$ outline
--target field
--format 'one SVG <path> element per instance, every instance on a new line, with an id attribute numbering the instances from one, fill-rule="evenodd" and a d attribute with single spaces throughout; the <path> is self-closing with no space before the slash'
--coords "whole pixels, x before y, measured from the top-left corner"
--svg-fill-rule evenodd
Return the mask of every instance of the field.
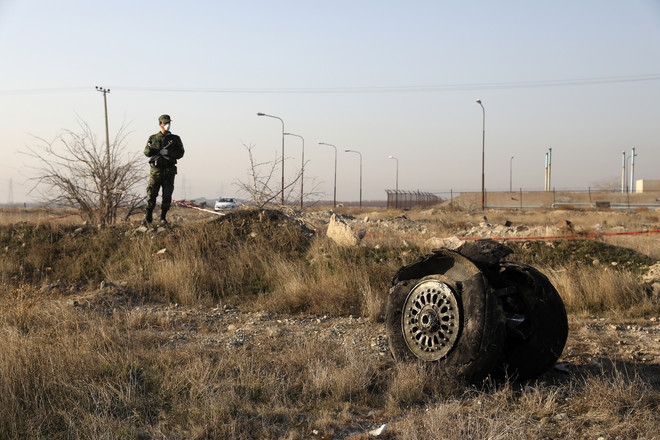
<path id="1" fill-rule="evenodd" d="M 659 216 L 657 211 L 519 210 L 455 211 L 439 208 L 405 211 L 339 209 L 343 220 L 363 237 L 356 247 L 339 247 L 325 235 L 330 210 L 237 211 L 224 216 L 179 208 L 171 212 L 172 223 L 166 227 L 142 228 L 137 217 L 105 229 L 83 225 L 74 213 L 39 209 L 3 208 L 0 212 L 0 409 L 0 438 L 251 439 L 419 439 L 426 438 L 553 439 L 605 439 L 660 438 L 660 275 L 656 274 L 660 253 Z M 464 384 L 436 374 L 428 364 L 396 363 L 389 354 L 383 316 L 390 280 L 396 269 L 437 247 L 464 239 L 505 238 L 515 254 L 507 258 L 533 265 L 546 274 L 559 291 L 569 314 L 569 339 L 557 366 L 530 383 L 490 378 L 479 384 Z"/>

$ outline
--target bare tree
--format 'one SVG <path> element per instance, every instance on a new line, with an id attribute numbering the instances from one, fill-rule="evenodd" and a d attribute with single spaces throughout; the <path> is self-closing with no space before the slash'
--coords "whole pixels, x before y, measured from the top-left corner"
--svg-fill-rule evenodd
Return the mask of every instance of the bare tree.
<path id="1" fill-rule="evenodd" d="M 275 173 L 280 168 L 282 158 L 278 157 L 273 161 L 261 162 L 257 161 L 253 153 L 254 144 L 243 144 L 247 151 L 249 157 L 248 180 L 244 182 L 239 180 L 236 183 L 240 191 L 246 193 L 252 202 L 260 209 L 274 200 L 281 194 L 282 188 L 277 186 L 277 182 L 274 178 Z M 294 179 L 285 184 L 284 190 L 285 196 L 285 202 L 295 199 L 299 199 L 300 194 L 296 192 L 297 184 L 302 177 L 302 172 L 298 172 Z M 317 186 L 313 186 L 311 191 L 304 194 L 305 197 L 316 193 L 314 191 Z"/>
<path id="2" fill-rule="evenodd" d="M 98 143 L 89 125 L 79 119 L 80 132 L 66 130 L 50 142 L 38 137 L 39 145 L 29 150 L 26 154 L 39 160 L 40 164 L 37 168 L 38 176 L 32 191 L 38 191 L 46 202 L 78 209 L 82 218 L 94 224 L 106 225 L 115 223 L 120 205 L 133 203 L 140 198 L 135 191 L 136 185 L 145 180 L 146 176 L 141 169 L 142 164 L 137 153 L 125 155 L 123 146 L 126 136 L 123 126 L 118 132 L 113 143 L 106 149 L 102 143 Z"/>

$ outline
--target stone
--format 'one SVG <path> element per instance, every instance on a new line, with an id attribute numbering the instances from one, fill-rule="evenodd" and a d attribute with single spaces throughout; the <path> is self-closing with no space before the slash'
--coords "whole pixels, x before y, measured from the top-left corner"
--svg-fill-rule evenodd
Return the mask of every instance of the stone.
<path id="1" fill-rule="evenodd" d="M 348 224 L 344 220 L 333 213 L 329 221 L 326 234 L 330 238 L 337 244 L 341 246 L 356 246 L 359 242 L 358 236 L 353 232 Z"/>

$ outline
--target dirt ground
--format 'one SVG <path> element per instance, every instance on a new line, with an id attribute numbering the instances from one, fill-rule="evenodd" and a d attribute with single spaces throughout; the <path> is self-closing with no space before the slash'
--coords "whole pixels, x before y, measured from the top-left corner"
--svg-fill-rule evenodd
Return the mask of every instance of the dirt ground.
<path id="1" fill-rule="evenodd" d="M 158 332 L 157 339 L 167 338 L 170 347 L 184 352 L 188 349 L 223 346 L 230 350 L 262 351 L 275 342 L 285 353 L 298 347 L 312 345 L 341 348 L 349 358 L 357 356 L 369 364 L 381 365 L 388 370 L 396 365 L 390 354 L 384 324 L 357 317 L 309 316 L 293 316 L 268 313 L 245 313 L 229 305 L 208 308 L 188 307 L 177 305 L 130 305 L 118 290 L 111 286 L 81 297 L 66 299 L 66 306 L 86 309 L 106 314 L 127 313 L 139 319 L 140 315 L 151 315 L 169 323 L 166 328 L 154 329 L 144 328 L 141 332 Z M 569 336 L 564 350 L 556 365 L 537 380 L 551 387 L 558 384 L 579 383 L 582 378 L 595 376 L 614 377 L 620 372 L 631 377 L 638 377 L 655 390 L 660 387 L 660 316 L 642 320 L 591 317 L 581 318 L 569 316 Z M 406 413 L 392 417 L 378 416 L 378 424 L 372 416 L 357 416 L 332 436 L 310 435 L 309 439 L 342 438 L 374 438 L 368 433 L 384 422 L 394 425 L 398 422 L 406 423 Z M 557 433 L 571 431 L 573 422 L 561 411 L 548 422 L 554 424 Z M 382 438 L 400 438 L 386 435 Z M 607 436 L 597 438 L 620 438 Z M 542 424 L 549 421 L 538 420 Z"/>
<path id="2" fill-rule="evenodd" d="M 61 306 L 106 314 L 126 313 L 136 317 L 145 316 L 158 317 L 169 325 L 158 328 L 143 328 L 142 333 L 158 332 L 158 339 L 167 338 L 167 344 L 174 348 L 222 346 L 232 350 L 252 350 L 276 341 L 280 347 L 300 347 L 301 343 L 337 346 L 378 363 L 392 366 L 394 362 L 390 354 L 384 324 L 360 317 L 300 316 L 245 312 L 229 303 L 208 307 L 193 307 L 174 304 L 142 304 L 134 301 L 118 286 L 107 285 L 97 290 L 56 300 L 62 302 Z M 569 334 L 565 348 L 556 365 L 539 379 L 550 383 L 565 382 L 603 372 L 623 371 L 632 376 L 638 376 L 655 389 L 660 388 L 660 316 L 634 319 L 609 313 L 608 317 L 596 316 L 580 317 L 569 315 Z M 635 219 L 633 229 L 658 230 L 658 219 L 655 212 L 649 212 L 644 217 L 628 212 L 612 212 L 588 217 L 580 212 L 549 211 L 543 214 L 531 213 L 493 212 L 463 215 L 464 221 L 456 235 L 462 237 L 530 237 L 587 232 L 623 232 L 630 218 Z M 422 237 L 426 241 L 437 238 L 432 224 L 416 219 L 437 215 L 432 209 L 424 213 L 399 213 L 393 217 L 380 212 L 343 215 L 344 219 L 356 230 L 366 229 L 365 246 L 371 237 L 388 235 L 403 240 L 410 236 Z M 327 209 L 295 215 L 300 221 L 320 232 L 326 227 L 332 213 Z M 217 218 L 215 214 L 176 208 L 171 219 L 176 223 Z M 364 434 L 374 427 L 364 422 Z M 654 234 L 650 240 L 659 239 Z"/>
<path id="3" fill-rule="evenodd" d="M 358 352 L 362 355 L 377 358 L 390 358 L 384 324 L 359 317 L 305 316 L 280 315 L 266 312 L 258 313 L 246 313 L 228 304 L 210 308 L 189 307 L 176 304 L 162 305 L 130 305 L 119 289 L 111 286 L 79 297 L 69 297 L 64 301 L 70 306 L 108 314 L 122 310 L 137 314 L 149 314 L 164 317 L 172 326 L 169 336 L 170 344 L 176 347 L 188 345 L 223 345 L 232 348 L 258 346 L 271 340 L 274 335 L 282 339 L 282 346 L 289 346 L 286 339 L 307 338 L 322 344 L 331 341 Z M 600 367 L 605 363 L 618 363 L 638 368 L 649 367 L 651 382 L 660 384 L 660 317 L 637 319 L 590 317 L 583 318 L 569 315 L 569 336 L 562 355 L 558 361 L 555 372 L 569 374 Z"/>

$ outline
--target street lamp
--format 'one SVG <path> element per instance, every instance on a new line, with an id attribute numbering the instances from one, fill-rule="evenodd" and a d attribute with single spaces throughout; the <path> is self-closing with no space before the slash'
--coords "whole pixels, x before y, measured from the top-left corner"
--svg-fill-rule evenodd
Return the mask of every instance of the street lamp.
<path id="1" fill-rule="evenodd" d="M 282 163 L 281 167 L 282 169 L 281 184 L 281 204 L 284 205 L 284 121 L 280 118 L 276 116 L 271 115 L 259 112 L 256 116 L 263 116 L 273 118 L 280 120 L 282 127 L 282 160 L 281 158 Z"/>
<path id="2" fill-rule="evenodd" d="M 551 146 L 548 150 L 548 191 L 551 191 L 552 186 L 551 185 L 551 179 L 552 159 L 552 148 Z"/>
<path id="3" fill-rule="evenodd" d="M 485 109 L 480 98 L 475 101 L 481 106 L 483 115 L 482 143 L 482 176 L 481 183 L 481 200 L 482 210 L 486 209 L 485 208 Z"/>
<path id="4" fill-rule="evenodd" d="M 510 192 L 512 192 L 512 162 L 514 158 L 515 157 L 511 156 L 510 161 Z"/>
<path id="5" fill-rule="evenodd" d="M 318 142 L 319 145 L 326 145 L 332 147 L 334 150 L 334 181 L 333 202 L 333 208 L 336 208 L 336 192 L 337 170 L 337 150 L 335 145 L 323 142 Z"/>
<path id="6" fill-rule="evenodd" d="M 396 177 L 395 196 L 395 209 L 398 209 L 398 183 L 399 163 L 398 158 L 395 157 L 391 155 L 387 157 L 396 161 Z"/>
<path id="7" fill-rule="evenodd" d="M 296 134 L 290 133 L 286 132 L 288 133 L 284 133 L 284 135 L 294 136 L 300 138 L 302 141 L 302 155 L 301 170 L 301 174 L 300 179 L 301 177 L 300 194 L 300 208 L 303 209 L 303 196 L 304 168 L 305 163 L 304 158 L 304 138 L 301 136 Z"/>
<path id="8" fill-rule="evenodd" d="M 360 152 L 355 150 L 346 149 L 345 152 L 355 153 L 359 155 L 360 171 L 360 180 L 359 199 L 359 204 L 360 210 L 362 207 L 362 156 Z"/>

